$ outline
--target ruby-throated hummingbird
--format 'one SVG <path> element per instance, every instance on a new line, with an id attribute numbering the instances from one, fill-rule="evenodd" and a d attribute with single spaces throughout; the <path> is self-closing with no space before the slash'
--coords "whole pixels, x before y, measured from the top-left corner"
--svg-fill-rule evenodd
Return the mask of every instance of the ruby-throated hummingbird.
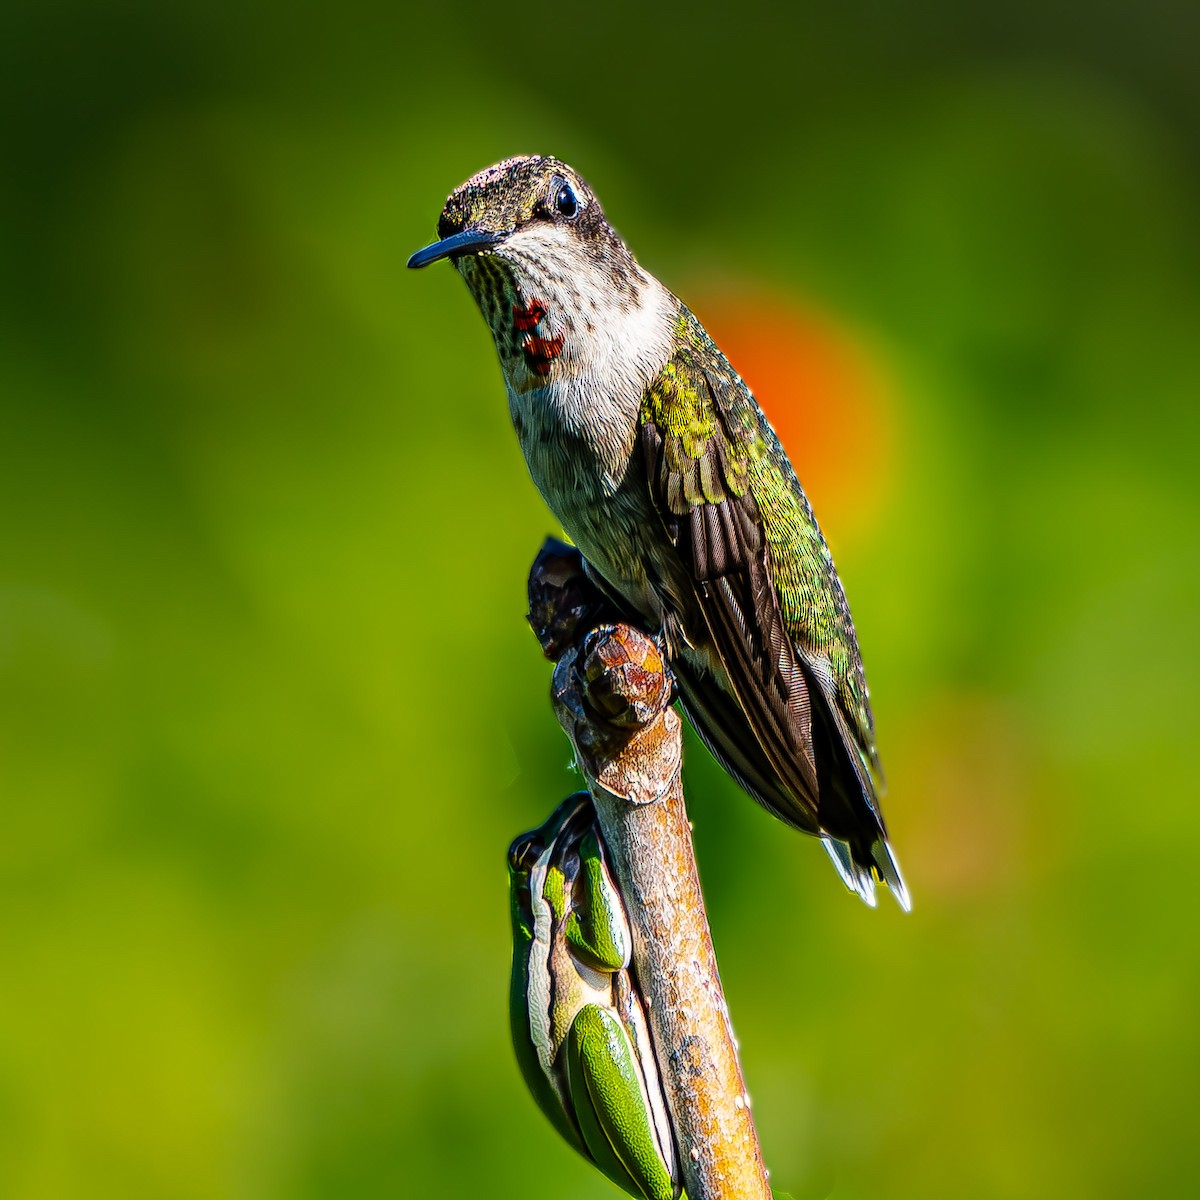
<path id="1" fill-rule="evenodd" d="M 593 579 L 624 608 L 641 617 L 664 638 L 684 709 L 707 746 L 744 789 L 784 822 L 821 838 L 844 882 L 872 906 L 878 877 L 906 910 L 909 898 L 889 845 L 878 801 L 881 784 L 872 713 L 852 620 L 832 559 L 794 470 L 753 395 L 691 312 L 639 264 L 607 220 L 590 187 L 571 167 L 549 156 L 513 157 L 478 173 L 450 194 L 437 225 L 440 240 L 410 257 L 410 268 L 449 258 L 463 276 L 493 334 L 506 385 L 511 417 L 535 484 L 582 554 Z"/>

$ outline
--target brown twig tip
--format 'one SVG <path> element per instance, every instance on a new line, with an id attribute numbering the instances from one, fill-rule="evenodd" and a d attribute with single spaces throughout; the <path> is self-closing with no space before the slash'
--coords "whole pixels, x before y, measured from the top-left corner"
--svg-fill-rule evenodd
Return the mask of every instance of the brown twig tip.
<path id="1" fill-rule="evenodd" d="M 597 717 L 624 728 L 640 728 L 648 724 L 670 704 L 672 690 L 666 665 L 655 643 L 643 633 L 626 624 L 593 629 L 585 638 L 582 648 L 582 664 L 578 667 L 586 703 Z"/>
<path id="2" fill-rule="evenodd" d="M 680 717 L 670 708 L 672 687 L 667 666 L 654 642 L 645 633 L 624 624 L 594 627 L 585 637 L 582 646 L 569 648 L 556 665 L 552 686 L 556 714 L 573 741 L 583 773 L 611 793 L 635 805 L 651 803 L 669 790 L 681 766 Z"/>

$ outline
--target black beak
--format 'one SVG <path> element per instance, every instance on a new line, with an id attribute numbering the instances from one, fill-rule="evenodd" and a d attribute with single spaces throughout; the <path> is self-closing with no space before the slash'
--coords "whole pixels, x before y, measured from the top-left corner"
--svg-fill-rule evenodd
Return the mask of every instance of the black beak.
<path id="1" fill-rule="evenodd" d="M 506 234 L 480 230 L 468 229 L 438 241 L 414 253 L 409 259 L 407 264 L 409 268 L 420 268 L 447 257 L 480 252 L 493 247 L 505 239 Z"/>

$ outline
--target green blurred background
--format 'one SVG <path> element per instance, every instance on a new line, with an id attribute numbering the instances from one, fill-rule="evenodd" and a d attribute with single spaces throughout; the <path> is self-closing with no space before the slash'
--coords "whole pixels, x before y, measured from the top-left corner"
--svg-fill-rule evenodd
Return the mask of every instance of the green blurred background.
<path id="1" fill-rule="evenodd" d="M 1196 1187 L 1200 967 L 1193 857 L 1200 835 L 1195 779 L 1200 401 L 1200 97 L 1195 10 L 1176 3 L 805 5 L 786 18 L 764 10 L 587 6 L 426 9 L 356 0 L 339 5 L 8 2 L 0 23 L 0 1193 L 7 1197 L 616 1196 L 554 1136 L 523 1092 L 507 1046 L 505 846 L 575 786 L 546 698 L 548 670 L 523 622 L 525 570 L 552 521 L 526 477 L 485 326 L 450 268 L 405 272 L 454 184 L 512 152 L 555 152 L 583 170 L 641 259 L 709 321 L 779 422 L 826 527 L 859 623 L 890 785 L 886 809 L 916 908 L 871 912 L 844 892 L 817 846 L 766 818 L 692 746 L 688 790 L 715 938 L 773 1181 L 799 1199 L 1182 1196 Z"/>

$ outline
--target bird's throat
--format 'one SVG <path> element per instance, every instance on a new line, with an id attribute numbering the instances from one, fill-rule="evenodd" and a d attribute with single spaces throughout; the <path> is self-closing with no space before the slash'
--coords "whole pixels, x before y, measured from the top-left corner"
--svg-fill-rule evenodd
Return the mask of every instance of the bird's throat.
<path id="1" fill-rule="evenodd" d="M 561 373 L 563 354 L 566 344 L 566 326 L 550 298 L 536 293 L 520 281 L 514 268 L 500 256 L 489 254 L 462 258 L 457 264 L 492 333 L 505 377 L 510 387 L 521 392 L 544 386 Z"/>
<path id="2" fill-rule="evenodd" d="M 534 297 L 525 305 L 513 304 L 512 309 L 512 321 L 514 332 L 520 336 L 519 346 L 525 365 L 530 373 L 544 380 L 551 375 L 555 360 L 561 357 L 566 338 L 563 332 L 551 333 L 547 326 L 548 306 L 543 300 Z"/>

